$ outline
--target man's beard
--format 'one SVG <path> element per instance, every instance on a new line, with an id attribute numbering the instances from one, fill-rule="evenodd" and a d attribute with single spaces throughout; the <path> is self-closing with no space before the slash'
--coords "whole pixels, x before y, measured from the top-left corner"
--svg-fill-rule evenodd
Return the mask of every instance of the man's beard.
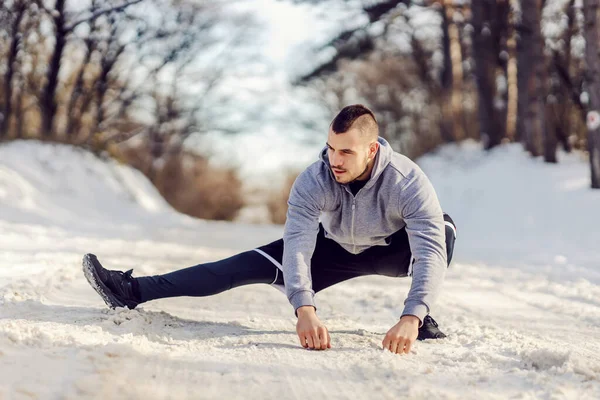
<path id="1" fill-rule="evenodd" d="M 368 160 L 363 171 L 355 177 L 347 182 L 345 183 L 348 184 L 352 183 L 355 181 L 360 177 L 366 173 L 369 167 Z M 334 173 L 334 176 L 336 176 L 335 172 L 333 170 L 334 167 L 331 167 L 332 173 Z M 347 172 L 347 170 L 345 170 L 343 171 Z M 337 168 L 335 169 L 340 169 L 338 168 Z"/>
<path id="2" fill-rule="evenodd" d="M 358 178 L 364 175 L 367 171 L 369 167 L 368 162 L 367 163 L 364 170 L 363 171 L 363 172 L 356 177 L 351 181 L 348 183 L 351 183 L 357 180 L 357 178 Z"/>

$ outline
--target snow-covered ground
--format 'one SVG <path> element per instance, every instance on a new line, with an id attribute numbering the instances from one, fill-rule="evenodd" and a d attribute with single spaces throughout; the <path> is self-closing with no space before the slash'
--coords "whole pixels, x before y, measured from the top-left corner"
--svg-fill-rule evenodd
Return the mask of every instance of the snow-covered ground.
<path id="1" fill-rule="evenodd" d="M 165 398 L 449 398 L 600 398 L 600 192 L 588 189 L 588 166 L 576 155 L 562 155 L 559 167 L 528 158 L 517 146 L 504 146 L 485 156 L 475 143 L 449 146 L 419 161 L 434 183 L 444 209 L 453 216 L 459 228 L 455 256 L 438 303 L 432 314 L 449 337 L 443 340 L 416 343 L 411 354 L 401 357 L 380 349 L 384 334 L 397 321 L 410 280 L 367 276 L 343 283 L 318 294 L 319 314 L 330 330 L 333 348 L 322 352 L 303 349 L 297 342 L 293 312 L 283 294 L 264 284 L 242 287 L 212 297 L 164 299 L 144 304 L 134 310 L 109 310 L 84 279 L 80 265 L 83 253 L 94 252 L 109 269 L 134 268 L 134 276 L 161 273 L 217 259 L 279 238 L 283 228 L 200 221 L 177 214 L 161 198 L 140 173 L 67 147 L 29 142 L 15 142 L 0 146 L 0 399 Z"/>

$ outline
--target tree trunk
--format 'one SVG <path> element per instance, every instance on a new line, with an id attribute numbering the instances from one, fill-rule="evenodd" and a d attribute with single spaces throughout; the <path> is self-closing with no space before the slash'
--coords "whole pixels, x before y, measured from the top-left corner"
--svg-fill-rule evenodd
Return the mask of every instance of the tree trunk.
<path id="1" fill-rule="evenodd" d="M 496 2 L 495 8 L 496 8 L 494 19 L 494 30 L 496 33 L 496 53 L 497 61 L 496 74 L 500 74 L 504 83 L 496 87 L 496 97 L 494 100 L 496 119 L 496 123 L 498 126 L 498 136 L 495 140 L 494 145 L 499 145 L 508 134 L 509 86 L 508 87 L 509 74 L 510 50 L 508 46 L 511 33 L 509 27 L 510 6 L 508 0 L 501 0 Z"/>
<path id="2" fill-rule="evenodd" d="M 521 22 L 516 26 L 519 38 L 517 47 L 518 51 L 518 85 L 519 89 L 518 100 L 518 119 L 517 126 L 519 130 L 518 134 L 526 149 L 534 156 L 542 155 L 543 145 L 544 115 L 545 65 L 543 52 L 544 44 L 541 34 L 541 0 L 523 0 L 521 4 Z"/>
<path id="3" fill-rule="evenodd" d="M 478 108 L 481 136 L 485 148 L 490 149 L 499 144 L 506 133 L 506 104 L 499 95 L 496 80 L 498 67 L 502 68 L 502 64 L 508 61 L 501 58 L 500 53 L 502 49 L 502 44 L 505 40 L 508 14 L 508 4 L 502 0 L 480 0 L 472 2 L 473 26 L 474 26 L 473 41 L 474 55 L 476 66 L 476 76 L 478 91 Z"/>
<path id="4" fill-rule="evenodd" d="M 93 49 L 95 42 L 91 39 L 86 39 L 86 52 L 81 66 L 78 73 L 71 95 L 67 109 L 67 118 L 68 118 L 66 130 L 66 134 L 67 138 L 71 138 L 78 132 L 82 125 L 80 120 L 83 116 L 83 112 L 77 112 L 76 108 L 79 98 L 84 94 L 84 75 L 89 65 Z"/>
<path id="5" fill-rule="evenodd" d="M 58 84 L 58 78 L 61 66 L 62 55 L 66 44 L 67 33 L 65 22 L 65 0 L 57 0 L 53 11 L 57 14 L 54 18 L 55 30 L 55 44 L 47 74 L 47 81 L 42 93 L 40 105 L 42 117 L 41 131 L 40 133 L 41 137 L 48 138 L 53 135 L 53 124 L 57 109 L 56 92 Z"/>
<path id="6" fill-rule="evenodd" d="M 572 150 L 572 146 L 569 140 L 570 128 L 570 116 L 572 107 L 568 100 L 573 89 L 571 85 L 559 84 L 559 88 L 561 95 L 561 100 L 565 105 L 562 109 L 559 125 L 557 126 L 556 137 L 563 147 L 564 151 L 569 152 Z M 575 11 L 575 0 L 570 0 L 566 13 L 568 20 L 567 37 L 565 41 L 564 62 L 565 72 L 568 77 L 572 61 L 571 53 L 572 47 L 572 39 L 575 34 L 576 36 Z"/>
<path id="7" fill-rule="evenodd" d="M 20 139 L 24 137 L 24 102 L 23 100 L 24 96 L 25 88 L 21 88 L 18 92 L 16 98 L 15 104 L 16 108 L 14 113 L 16 122 L 15 127 L 15 138 Z"/>
<path id="8" fill-rule="evenodd" d="M 443 34 L 442 38 L 443 58 L 443 68 L 440 77 L 441 95 L 443 99 L 441 103 L 441 107 L 442 117 L 440 123 L 440 131 L 442 139 L 447 142 L 454 141 L 454 115 L 453 117 L 450 98 L 452 83 L 452 62 L 450 52 L 450 39 L 448 30 L 449 22 L 449 14 L 447 10 L 451 5 L 444 1 L 440 11 L 442 19 L 442 30 Z"/>
<path id="9" fill-rule="evenodd" d="M 562 109 L 564 108 L 564 104 L 559 104 L 555 101 L 551 104 L 546 104 L 545 113 L 547 119 L 545 122 L 545 132 L 543 145 L 544 149 L 544 161 L 548 163 L 558 163 L 557 157 L 558 137 L 561 133 L 561 127 Z"/>
<path id="10" fill-rule="evenodd" d="M 66 136 L 73 144 L 76 137 L 80 136 L 82 125 L 82 119 L 92 99 L 93 95 L 86 92 L 84 75 L 90 66 L 92 54 L 96 49 L 98 45 L 98 41 L 95 37 L 97 26 L 96 20 L 90 22 L 91 26 L 90 32 L 85 40 L 86 48 L 86 52 L 77 76 L 71 95 L 67 109 L 67 119 Z M 98 0 L 92 0 L 90 10 L 93 15 L 98 11 Z M 83 95 L 84 99 L 80 107 L 76 107 Z"/>
<path id="11" fill-rule="evenodd" d="M 510 21 L 508 26 L 507 41 L 507 45 L 508 59 L 506 71 L 507 77 L 507 121 L 506 136 L 509 141 L 515 141 L 517 129 L 518 95 L 517 65 L 516 38 L 516 34 L 514 20 L 514 13 L 510 13 Z"/>
<path id="12" fill-rule="evenodd" d="M 25 1 L 20 1 L 15 7 L 15 13 L 10 36 L 11 44 L 9 48 L 7 63 L 7 68 L 4 80 L 4 108 L 0 117 L 0 138 L 5 137 L 8 133 L 12 112 L 13 80 L 14 70 L 19 49 L 20 37 L 20 26 L 27 7 Z"/>
<path id="13" fill-rule="evenodd" d="M 587 67 L 586 75 L 587 79 L 586 83 L 586 87 L 589 94 L 589 109 L 587 114 L 588 144 L 591 173 L 591 188 L 600 189 L 600 74 L 600 66 L 598 40 L 599 36 L 597 19 L 599 3 L 599 0 L 584 0 L 584 14 L 585 18 L 584 33 L 586 44 L 585 51 L 585 55 Z"/>
<path id="14" fill-rule="evenodd" d="M 453 19 L 453 15 L 456 11 L 450 6 L 446 6 L 446 10 L 448 22 L 449 50 L 450 60 L 452 75 L 451 98 L 453 126 L 454 140 L 459 141 L 465 137 L 464 121 L 463 78 L 463 59 L 460 38 L 459 28 L 457 24 Z"/>

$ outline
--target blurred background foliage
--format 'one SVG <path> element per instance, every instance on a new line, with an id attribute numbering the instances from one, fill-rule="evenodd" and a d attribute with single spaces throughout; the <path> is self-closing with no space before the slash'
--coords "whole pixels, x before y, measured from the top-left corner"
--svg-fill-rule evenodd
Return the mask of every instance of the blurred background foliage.
<path id="1" fill-rule="evenodd" d="M 201 137 L 230 137 L 269 129 L 282 139 L 322 143 L 329 122 L 344 105 L 360 102 L 372 108 L 378 117 L 382 135 L 398 151 L 414 159 L 446 143 L 475 139 L 487 149 L 509 142 L 519 142 L 533 156 L 557 164 L 557 151 L 579 151 L 589 159 L 592 188 L 600 188 L 600 90 L 598 56 L 598 0 L 432 0 L 428 1 L 332 0 L 291 0 L 279 2 L 309 10 L 326 26 L 291 51 L 284 74 L 259 56 L 272 46 L 265 36 L 265 16 L 275 4 L 252 1 L 147 0 L 3 0 L 0 7 L 0 141 L 28 139 L 66 143 L 85 148 L 102 157 L 114 157 L 142 171 L 177 210 L 199 218 L 233 220 L 245 206 L 261 205 L 267 214 L 259 219 L 284 223 L 288 191 L 298 171 L 283 170 L 277 184 L 247 191 L 237 161 L 213 164 Z M 264 79 L 284 76 L 285 85 L 269 86 Z M 247 148 L 249 162 L 262 156 Z"/>

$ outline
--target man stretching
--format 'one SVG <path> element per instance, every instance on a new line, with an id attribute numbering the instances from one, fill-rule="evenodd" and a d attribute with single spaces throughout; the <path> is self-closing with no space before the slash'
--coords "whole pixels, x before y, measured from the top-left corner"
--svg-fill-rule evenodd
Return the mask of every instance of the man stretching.
<path id="1" fill-rule="evenodd" d="M 429 313 L 437 297 L 453 252 L 456 228 L 451 218 L 443 212 L 431 183 L 419 167 L 407 157 L 393 151 L 387 141 L 380 137 L 375 115 L 363 105 L 351 105 L 342 109 L 330 124 L 326 146 L 319 158 L 295 179 L 288 201 L 287 218 L 282 239 L 219 261 L 202 264 L 160 275 L 133 278 L 131 269 L 125 272 L 104 269 L 94 254 L 85 254 L 83 261 L 83 270 L 87 280 L 109 306 L 135 308 L 138 304 L 161 298 L 180 296 L 208 296 L 243 285 L 258 283 L 274 285 L 284 290 L 298 318 L 296 329 L 301 345 L 306 348 L 321 349 L 331 348 L 330 336 L 327 329 L 317 316 L 314 294 L 341 281 L 365 275 L 382 275 L 392 277 L 412 277 L 412 283 L 400 319 L 387 333 L 382 342 L 383 348 L 399 354 L 408 353 L 415 340 L 445 337 Z"/>

